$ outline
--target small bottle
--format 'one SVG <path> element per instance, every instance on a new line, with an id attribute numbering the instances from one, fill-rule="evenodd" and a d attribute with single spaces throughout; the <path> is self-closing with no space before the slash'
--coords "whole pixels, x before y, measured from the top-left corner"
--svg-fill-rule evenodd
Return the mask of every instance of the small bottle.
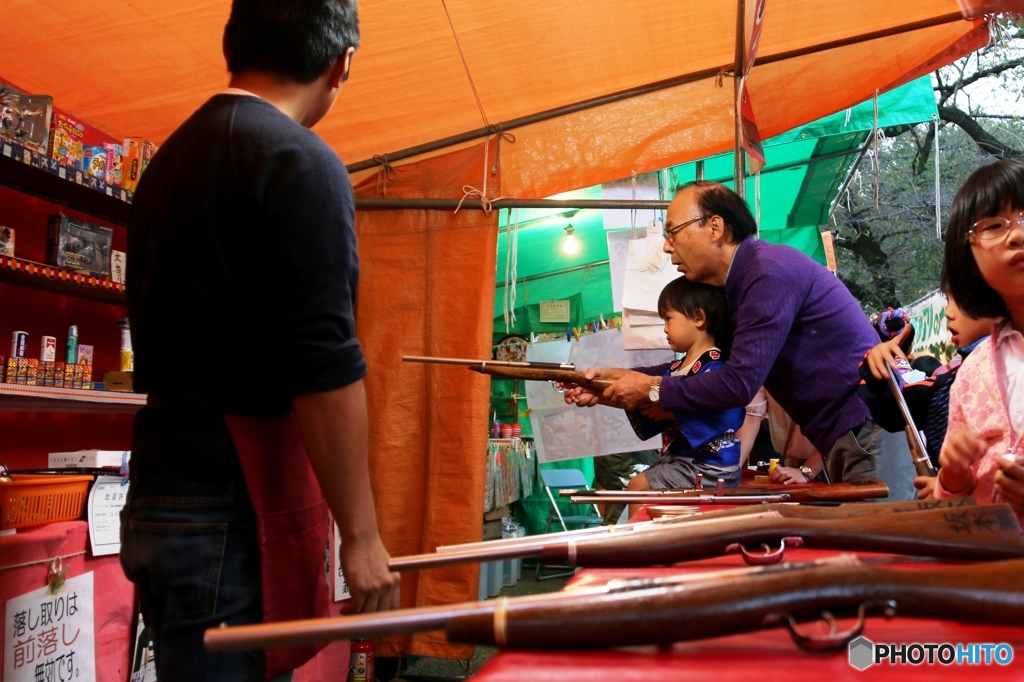
<path id="1" fill-rule="evenodd" d="M 131 337 L 128 318 L 122 318 L 118 320 L 118 327 L 120 331 L 120 360 L 119 369 L 123 372 L 129 372 L 133 371 L 133 355 Z"/>
<path id="2" fill-rule="evenodd" d="M 77 325 L 70 325 L 68 332 L 66 350 L 65 363 L 73 365 L 77 363 L 78 331 Z"/>
<path id="3" fill-rule="evenodd" d="M 350 671 L 347 680 L 350 682 L 372 682 L 374 679 L 374 658 L 375 648 L 373 640 L 353 640 L 351 644 L 350 655 Z"/>

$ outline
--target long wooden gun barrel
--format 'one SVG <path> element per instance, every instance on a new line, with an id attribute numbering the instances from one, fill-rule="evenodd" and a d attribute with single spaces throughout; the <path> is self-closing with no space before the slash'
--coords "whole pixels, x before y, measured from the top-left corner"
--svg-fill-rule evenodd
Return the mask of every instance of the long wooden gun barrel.
<path id="1" fill-rule="evenodd" d="M 928 456 L 925 445 L 916 427 L 908 406 L 905 400 L 892 367 L 886 363 L 887 375 L 887 380 L 897 405 L 905 422 L 905 431 L 916 472 L 920 476 L 936 477 L 937 473 Z"/>
<path id="2" fill-rule="evenodd" d="M 497 377 L 506 378 L 558 382 L 566 384 L 574 384 L 602 392 L 613 384 L 614 380 L 602 379 L 588 380 L 583 373 L 575 369 L 575 365 L 567 363 L 524 362 L 481 360 L 420 356 L 403 356 L 402 361 L 409 362 L 443 364 L 455 364 L 467 366 L 471 370 Z"/>
<path id="3" fill-rule="evenodd" d="M 769 567 L 734 576 L 697 576 L 696 582 L 645 584 L 632 589 L 607 589 L 594 593 L 585 590 L 353 616 L 208 629 L 203 641 L 210 652 L 249 650 L 350 638 L 371 638 L 394 634 L 444 629 L 449 641 L 530 649 L 592 649 L 645 644 L 661 644 L 748 632 L 781 625 L 790 627 L 797 644 L 815 650 L 842 648 L 864 629 L 864 615 L 880 608 L 903 617 L 932 618 L 1017 626 L 1024 622 L 1024 558 L 948 569 L 908 570 L 842 563 L 822 565 Z M 838 615 L 861 612 L 856 627 L 823 641 L 798 633 L 796 623 L 818 619 L 826 611 Z"/>
<path id="4" fill-rule="evenodd" d="M 559 490 L 561 496 L 570 498 L 570 502 L 586 504 L 601 502 L 652 504 L 666 505 L 671 504 L 729 504 L 734 505 L 791 502 L 846 502 L 888 497 L 889 490 L 885 483 L 875 480 L 865 480 L 853 482 L 823 485 L 808 484 L 749 486 L 714 491 L 706 490 L 666 490 L 624 491 Z"/>
<path id="5" fill-rule="evenodd" d="M 332 639 L 359 638 L 364 639 L 399 634 L 443 629 L 451 618 L 476 613 L 494 613 L 497 602 L 493 600 L 450 605 L 404 609 L 389 612 L 236 627 L 224 627 L 207 630 L 203 641 L 209 651 L 230 651 L 293 645 Z M 602 585 L 574 589 L 568 592 L 548 593 L 512 598 L 508 603 L 550 606 L 561 604 L 580 603 L 597 596 L 665 587 L 692 587 L 717 581 L 785 571 L 796 572 L 829 565 L 849 567 L 859 565 L 864 561 L 851 553 L 816 560 L 751 568 L 728 569 L 651 578 L 613 579 Z M 889 563 L 886 559 L 870 559 L 866 561 Z"/>
<path id="6" fill-rule="evenodd" d="M 466 549 L 391 558 L 388 563 L 391 571 L 415 570 L 511 558 L 537 557 L 544 562 L 586 566 L 622 567 L 656 565 L 719 556 L 748 545 L 778 544 L 785 538 L 800 538 L 799 542 L 808 546 L 844 550 L 866 550 L 953 558 L 992 559 L 1024 556 L 1024 537 L 1014 514 L 1007 505 L 943 508 L 903 513 L 895 511 L 912 509 L 912 503 L 893 503 L 888 511 L 885 505 L 848 505 L 852 509 L 769 505 L 758 508 L 756 514 L 734 515 L 734 510 L 706 515 L 712 518 L 669 524 L 653 524 L 644 530 L 600 536 L 538 537 L 534 543 L 511 543 L 492 548 L 473 546 Z M 951 526 L 946 514 L 953 518 L 981 519 L 983 525 L 995 525 L 989 532 L 976 531 L 963 540 Z M 862 528 L 873 529 L 878 535 L 866 541 L 858 535 Z M 764 561 L 764 555 L 749 555 L 748 562 Z M 767 555 L 781 561 L 782 552 Z M 891 516 L 901 513 L 898 524 Z M 876 549 L 871 542 L 883 541 Z"/>
<path id="7" fill-rule="evenodd" d="M 786 545 L 847 551 L 869 551 L 952 559 L 993 560 L 1024 557 L 1024 534 L 1010 505 L 999 504 L 901 514 L 896 524 L 891 516 L 868 516 L 837 520 L 786 518 L 726 518 L 713 525 L 675 524 L 655 532 L 581 540 L 542 548 L 537 556 L 541 562 L 593 567 L 620 567 L 664 565 L 740 552 L 750 561 L 778 561 Z M 779 549 L 761 555 L 749 554 L 745 548 L 779 544 Z"/>
<path id="8" fill-rule="evenodd" d="M 411 570 L 494 560 L 535 556 L 543 547 L 593 537 L 616 535 L 653 530 L 680 523 L 690 526 L 723 518 L 742 516 L 754 518 L 761 514 L 776 517 L 819 519 L 841 519 L 970 506 L 977 504 L 971 496 L 930 500 L 919 500 L 902 502 L 863 504 L 852 503 L 833 507 L 804 506 L 791 504 L 770 504 L 737 508 L 661 519 L 657 521 L 604 526 L 532 536 L 441 546 L 433 553 L 395 557 L 388 562 L 392 571 Z"/>

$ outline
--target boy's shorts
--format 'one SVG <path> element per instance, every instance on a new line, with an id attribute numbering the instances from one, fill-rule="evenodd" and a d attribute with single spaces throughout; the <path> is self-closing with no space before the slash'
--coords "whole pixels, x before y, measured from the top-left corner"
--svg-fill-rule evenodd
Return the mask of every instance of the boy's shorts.
<path id="1" fill-rule="evenodd" d="M 730 488 L 739 486 L 742 474 L 738 466 L 734 469 L 721 469 L 691 458 L 668 455 L 641 474 L 646 477 L 648 483 L 652 489 L 690 489 L 696 486 L 696 474 L 700 473 L 703 477 L 702 483 L 705 488 L 717 486 L 717 481 L 722 478 L 725 486 Z"/>

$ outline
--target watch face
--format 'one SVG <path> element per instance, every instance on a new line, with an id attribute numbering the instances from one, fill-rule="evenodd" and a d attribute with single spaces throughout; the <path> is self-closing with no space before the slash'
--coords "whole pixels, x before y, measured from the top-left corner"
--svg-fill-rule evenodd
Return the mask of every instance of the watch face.
<path id="1" fill-rule="evenodd" d="M 658 402 L 660 397 L 660 392 L 659 388 L 652 388 L 649 393 L 649 399 L 653 402 Z"/>

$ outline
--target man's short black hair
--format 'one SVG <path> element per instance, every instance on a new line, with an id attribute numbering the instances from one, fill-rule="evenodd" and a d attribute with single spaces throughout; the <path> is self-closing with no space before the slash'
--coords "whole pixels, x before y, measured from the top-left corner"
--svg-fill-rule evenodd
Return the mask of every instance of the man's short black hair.
<path id="1" fill-rule="evenodd" d="M 977 169 L 967 180 L 957 193 L 951 205 L 947 229 L 941 288 L 952 296 L 961 310 L 972 318 L 1007 316 L 1008 310 L 1000 295 L 986 283 L 980 274 L 968 240 L 968 234 L 974 223 L 983 218 L 994 216 L 1008 206 L 1018 210 L 1024 210 L 1024 161 L 1005 159 Z"/>
<path id="2" fill-rule="evenodd" d="M 230 18 L 225 28 L 224 39 L 230 73 L 237 74 L 247 71 L 258 71 L 278 74 L 298 83 L 310 84 L 351 47 L 358 47 L 360 35 L 356 0 L 233 0 Z"/>
<path id="3" fill-rule="evenodd" d="M 717 215 L 721 217 L 729 230 L 731 243 L 738 243 L 747 237 L 755 234 L 757 227 L 755 219 L 744 199 L 727 187 L 719 183 L 699 180 L 680 185 L 676 190 L 676 194 L 690 188 L 696 188 L 695 201 L 702 214 L 710 216 Z"/>
<path id="4" fill-rule="evenodd" d="M 658 302 L 658 314 L 664 319 L 669 311 L 683 314 L 693 320 L 697 310 L 702 310 L 707 322 L 707 333 L 713 337 L 718 348 L 727 354 L 731 345 L 733 335 L 726 297 L 722 288 L 691 281 L 681 276 L 670 282 L 661 292 Z"/>

